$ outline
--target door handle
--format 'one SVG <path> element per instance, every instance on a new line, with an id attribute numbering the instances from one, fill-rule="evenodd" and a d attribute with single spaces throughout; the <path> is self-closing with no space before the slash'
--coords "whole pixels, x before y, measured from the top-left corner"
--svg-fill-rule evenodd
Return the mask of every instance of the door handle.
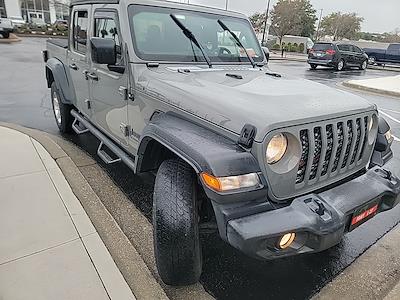
<path id="1" fill-rule="evenodd" d="M 87 73 L 87 75 L 86 76 L 91 79 L 97 81 L 98 81 L 98 77 L 95 73 L 91 72 L 93 73 Z"/>
<path id="2" fill-rule="evenodd" d="M 74 70 L 78 70 L 79 69 L 77 65 L 74 63 L 70 64 L 69 63 L 69 68 L 73 69 Z"/>

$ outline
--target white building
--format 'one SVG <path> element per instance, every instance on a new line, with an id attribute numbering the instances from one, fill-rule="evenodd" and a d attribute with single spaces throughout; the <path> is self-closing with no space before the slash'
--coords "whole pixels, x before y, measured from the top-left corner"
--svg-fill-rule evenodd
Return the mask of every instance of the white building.
<path id="1" fill-rule="evenodd" d="M 31 23 L 41 24 L 48 23 L 46 24 L 53 23 L 59 19 L 67 19 L 69 12 L 69 0 L 0 0 L 0 17 L 22 17 L 26 22 Z"/>

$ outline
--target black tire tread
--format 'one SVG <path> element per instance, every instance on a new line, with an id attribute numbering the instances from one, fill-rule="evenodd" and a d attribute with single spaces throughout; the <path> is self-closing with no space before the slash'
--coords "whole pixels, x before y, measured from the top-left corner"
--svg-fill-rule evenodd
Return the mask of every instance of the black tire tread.
<path id="1" fill-rule="evenodd" d="M 59 92 L 56 84 L 54 80 L 51 85 L 51 100 L 52 104 L 53 110 L 54 113 L 53 101 L 52 96 L 53 98 L 53 92 L 55 91 L 58 95 L 59 102 L 61 115 L 61 124 L 58 124 L 56 120 L 56 122 L 61 133 L 71 133 L 72 131 L 72 124 L 74 120 L 70 112 L 73 107 L 73 106 L 66 104 L 62 103 L 61 96 Z"/>
<path id="2" fill-rule="evenodd" d="M 202 269 L 201 253 L 198 223 L 198 214 L 196 205 L 196 181 L 195 174 L 190 166 L 183 161 L 178 159 L 172 159 L 163 162 L 158 171 L 155 184 L 153 206 L 154 246 L 157 266 L 161 279 L 168 285 L 180 286 L 192 284 L 196 283 L 200 277 Z"/>

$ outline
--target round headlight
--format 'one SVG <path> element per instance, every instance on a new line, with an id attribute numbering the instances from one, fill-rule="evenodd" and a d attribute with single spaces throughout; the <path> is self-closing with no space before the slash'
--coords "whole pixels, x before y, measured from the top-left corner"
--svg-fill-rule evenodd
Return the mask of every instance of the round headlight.
<path id="1" fill-rule="evenodd" d="M 266 154 L 266 159 L 268 164 L 272 164 L 276 163 L 281 160 L 285 153 L 287 149 L 288 143 L 286 136 L 283 134 L 276 134 L 270 141 L 267 147 Z"/>

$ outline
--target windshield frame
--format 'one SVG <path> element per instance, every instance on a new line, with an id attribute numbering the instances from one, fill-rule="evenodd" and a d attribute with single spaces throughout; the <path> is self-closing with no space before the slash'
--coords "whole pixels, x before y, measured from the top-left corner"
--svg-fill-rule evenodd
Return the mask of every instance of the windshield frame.
<path id="1" fill-rule="evenodd" d="M 170 9 L 179 14 L 179 12 L 184 13 L 211 15 L 218 20 L 218 19 L 227 20 L 231 19 L 240 21 L 248 24 L 252 36 L 256 42 L 259 49 L 258 50 L 261 54 L 260 58 L 254 58 L 256 65 L 265 65 L 266 59 L 263 51 L 249 19 L 245 17 L 235 16 L 218 12 L 202 11 L 185 8 L 178 8 L 167 6 L 159 6 L 139 4 L 131 4 L 127 7 L 129 20 L 128 20 L 130 35 L 134 53 L 138 60 L 143 63 L 154 62 L 165 64 L 178 64 L 201 65 L 207 65 L 206 60 L 195 61 L 191 61 L 177 58 L 180 56 L 176 55 L 177 59 L 172 60 L 170 59 L 166 60 L 160 59 L 149 59 L 140 55 L 140 52 L 135 42 L 135 33 L 133 23 L 133 19 L 134 15 L 143 11 L 136 8 L 149 8 Z M 219 61 L 211 60 L 213 65 L 250 65 L 251 63 L 247 57 L 240 57 L 240 61 L 236 60 L 228 61 Z"/>

